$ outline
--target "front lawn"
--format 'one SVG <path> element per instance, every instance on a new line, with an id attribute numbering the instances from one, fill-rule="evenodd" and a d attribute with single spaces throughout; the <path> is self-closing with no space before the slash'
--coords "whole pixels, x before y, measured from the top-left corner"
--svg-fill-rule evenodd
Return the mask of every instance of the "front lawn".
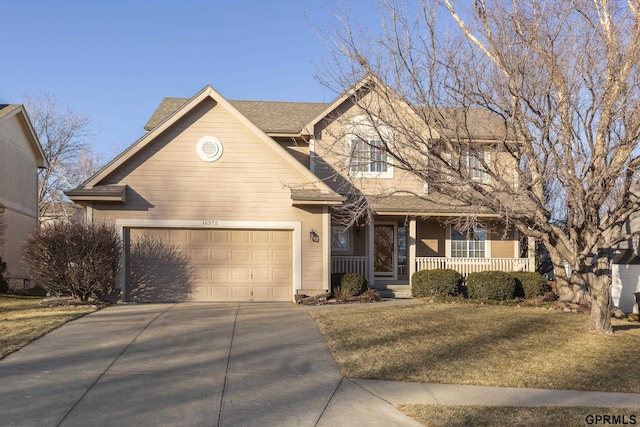
<path id="1" fill-rule="evenodd" d="M 582 329 L 587 319 L 586 314 L 568 313 L 540 308 L 458 304 L 427 303 L 418 305 L 402 305 L 386 306 L 382 303 L 364 307 L 318 310 L 310 311 L 345 377 L 405 381 L 555 389 L 586 390 L 640 393 L 640 372 L 637 353 L 640 346 L 640 323 L 611 319 L 616 333 L 612 336 L 601 336 L 586 332 Z"/>
<path id="2" fill-rule="evenodd" d="M 519 426 L 554 427 L 558 426 L 569 427 L 581 427 L 589 425 L 634 424 L 640 420 L 640 414 L 636 408 L 611 408 L 577 407 L 505 407 L 470 406 L 422 405 L 399 405 L 399 409 L 426 426 L 445 426 L 449 427 L 476 426 Z"/>
<path id="3" fill-rule="evenodd" d="M 96 310 L 97 306 L 85 305 L 76 306 L 72 305 L 44 306 L 39 304 L 43 301 L 42 297 L 21 296 L 13 295 L 0 295 L 0 358 L 24 346 L 30 342 L 65 323 L 76 318 Z"/>

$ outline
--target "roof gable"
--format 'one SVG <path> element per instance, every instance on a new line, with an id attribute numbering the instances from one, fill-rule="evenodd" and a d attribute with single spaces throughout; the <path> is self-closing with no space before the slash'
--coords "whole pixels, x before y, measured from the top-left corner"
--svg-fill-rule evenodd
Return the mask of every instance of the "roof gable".
<path id="1" fill-rule="evenodd" d="M 47 168 L 49 165 L 45 154 L 38 137 L 29 118 L 24 105 L 20 104 L 0 104 L 0 123 L 15 117 L 22 122 L 26 128 L 28 142 L 32 149 L 35 157 L 37 166 L 40 168 Z"/>
<path id="2" fill-rule="evenodd" d="M 334 193 L 331 189 L 298 161 L 288 152 L 245 116 L 231 103 L 224 98 L 210 86 L 207 86 L 191 98 L 186 100 L 179 98 L 170 98 L 161 112 L 157 115 L 155 121 L 159 120 L 154 127 L 119 156 L 109 163 L 78 188 L 92 188 L 98 185 L 107 177 L 179 120 L 193 110 L 204 100 L 209 98 L 221 106 L 253 133 L 265 144 L 280 156 L 315 187 L 324 193 Z M 172 112 L 163 118 L 161 116 L 178 104 L 181 104 Z"/>

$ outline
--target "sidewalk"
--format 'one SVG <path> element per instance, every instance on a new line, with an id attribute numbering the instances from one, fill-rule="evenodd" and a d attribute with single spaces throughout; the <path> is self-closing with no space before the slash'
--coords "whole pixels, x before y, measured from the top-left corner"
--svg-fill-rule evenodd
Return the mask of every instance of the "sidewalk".
<path id="1" fill-rule="evenodd" d="M 527 407 L 542 406 L 625 407 L 640 408 L 640 394 L 583 391 L 535 389 L 444 384 L 433 384 L 357 379 L 349 379 L 353 383 L 372 394 L 392 404 L 433 404 L 456 405 L 501 406 L 523 406 Z"/>

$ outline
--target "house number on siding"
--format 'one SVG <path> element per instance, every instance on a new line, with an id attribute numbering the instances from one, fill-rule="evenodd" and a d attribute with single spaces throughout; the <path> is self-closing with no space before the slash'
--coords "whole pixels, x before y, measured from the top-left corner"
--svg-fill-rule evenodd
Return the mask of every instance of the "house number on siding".
<path id="1" fill-rule="evenodd" d="M 202 222 L 203 226 L 216 226 L 218 225 L 218 221 L 214 220 L 203 220 Z"/>

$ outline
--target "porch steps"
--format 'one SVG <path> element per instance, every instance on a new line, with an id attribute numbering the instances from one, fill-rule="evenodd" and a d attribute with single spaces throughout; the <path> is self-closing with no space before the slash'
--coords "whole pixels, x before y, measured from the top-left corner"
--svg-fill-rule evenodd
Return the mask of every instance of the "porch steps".
<path id="1" fill-rule="evenodd" d="M 381 298 L 412 298 L 411 289 L 411 285 L 390 285 L 384 286 L 386 285 L 378 285 L 371 287 L 371 288 L 377 291 Z"/>

